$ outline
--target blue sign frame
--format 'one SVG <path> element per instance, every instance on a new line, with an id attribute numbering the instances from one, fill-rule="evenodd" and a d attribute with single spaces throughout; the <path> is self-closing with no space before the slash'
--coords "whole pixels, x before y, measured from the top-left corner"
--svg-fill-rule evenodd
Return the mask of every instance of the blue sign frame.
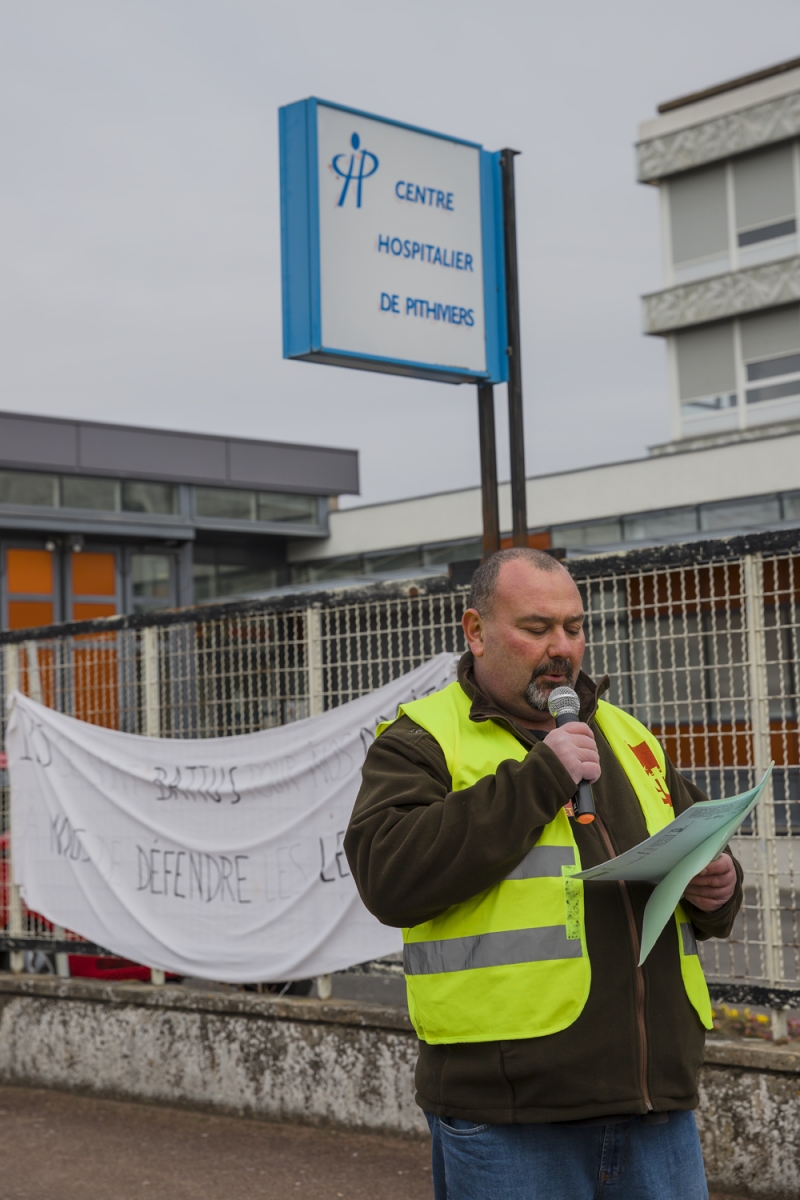
<path id="1" fill-rule="evenodd" d="M 454 383 L 505 382 L 508 377 L 502 202 L 502 179 L 499 153 L 488 152 L 478 144 L 312 97 L 279 109 L 282 292 L 283 304 L 283 356 L 287 358 Z M 460 144 L 471 146 L 479 151 L 486 371 L 482 373 L 430 362 L 419 362 L 360 354 L 323 345 L 321 315 L 319 193 L 317 138 L 317 110 L 320 105 Z"/>

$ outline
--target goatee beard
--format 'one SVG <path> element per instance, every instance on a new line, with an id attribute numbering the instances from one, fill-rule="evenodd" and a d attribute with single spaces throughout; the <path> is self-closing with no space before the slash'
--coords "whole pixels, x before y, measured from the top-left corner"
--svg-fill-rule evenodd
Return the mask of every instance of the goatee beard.
<path id="1" fill-rule="evenodd" d="M 571 687 L 573 683 L 573 669 L 569 660 L 561 658 L 554 658 L 540 665 L 534 672 L 525 693 L 525 698 L 530 707 L 537 711 L 547 712 L 550 695 L 555 685 L 538 682 L 542 675 L 563 675 L 564 679 L 563 683 L 558 685 Z"/>

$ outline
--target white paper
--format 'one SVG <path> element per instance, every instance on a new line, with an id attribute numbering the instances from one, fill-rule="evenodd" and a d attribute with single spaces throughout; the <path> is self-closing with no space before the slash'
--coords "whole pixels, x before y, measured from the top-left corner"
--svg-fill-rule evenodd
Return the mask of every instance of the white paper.
<path id="1" fill-rule="evenodd" d="M 756 804 L 771 770 L 771 766 L 756 787 L 734 797 L 697 803 L 678 816 L 663 829 L 623 854 L 604 863 L 576 874 L 575 878 L 587 880 L 598 879 L 640 881 L 658 883 L 691 852 L 716 835 L 725 833 L 719 848 L 725 845 L 734 831 Z"/>
<path id="2" fill-rule="evenodd" d="M 294 724 L 246 735 L 203 740 L 146 738 L 106 729 L 57 713 L 15 692 L 6 738 L 11 785 L 13 870 L 28 908 L 117 954 L 166 971 L 231 982 L 291 980 L 329 973 L 401 949 L 401 931 L 381 925 L 361 904 L 341 844 L 360 784 L 362 765 L 378 721 L 395 718 L 397 705 L 445 687 L 455 676 L 455 657 L 446 653 L 360 699 Z"/>
<path id="3" fill-rule="evenodd" d="M 732 798 L 697 803 L 678 816 L 666 827 L 627 852 L 605 863 L 576 874 L 574 878 L 588 880 L 621 880 L 650 882 L 658 884 L 648 901 L 644 912 L 640 965 L 644 962 L 658 937 L 675 910 L 689 882 L 717 856 L 756 804 L 764 791 L 772 769 L 771 763 L 761 781 L 753 788 Z"/>

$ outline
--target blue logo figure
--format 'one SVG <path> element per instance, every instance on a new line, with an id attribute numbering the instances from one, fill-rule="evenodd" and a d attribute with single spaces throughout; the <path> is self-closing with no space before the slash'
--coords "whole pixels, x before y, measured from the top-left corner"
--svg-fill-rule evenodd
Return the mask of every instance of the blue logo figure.
<path id="1" fill-rule="evenodd" d="M 352 152 L 349 157 L 349 163 L 346 168 L 339 164 L 347 157 L 346 153 L 334 156 L 332 163 L 333 170 L 344 182 L 338 202 L 339 207 L 344 205 L 351 181 L 356 180 L 356 207 L 360 209 L 362 200 L 362 185 L 364 180 L 372 175 L 377 171 L 379 164 L 378 158 L 372 153 L 360 148 L 360 139 L 358 134 L 354 132 L 351 137 Z"/>

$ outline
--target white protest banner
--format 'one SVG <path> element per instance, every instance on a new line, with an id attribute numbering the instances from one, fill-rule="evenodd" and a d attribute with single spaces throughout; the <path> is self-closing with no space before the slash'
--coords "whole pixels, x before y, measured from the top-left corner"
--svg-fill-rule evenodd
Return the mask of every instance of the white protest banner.
<path id="1" fill-rule="evenodd" d="M 408 674 L 367 695 L 318 716 L 259 733 L 203 740 L 147 738 L 93 726 L 56 712 L 14 692 L 6 740 L 11 786 L 13 870 L 28 908 L 123 957 L 175 973 L 231 982 L 286 981 L 326 974 L 401 949 L 400 931 L 382 925 L 363 908 L 341 845 L 360 782 L 360 771 L 378 721 L 395 717 L 398 704 L 442 688 L 455 677 L 455 657 L 442 653 Z"/>

